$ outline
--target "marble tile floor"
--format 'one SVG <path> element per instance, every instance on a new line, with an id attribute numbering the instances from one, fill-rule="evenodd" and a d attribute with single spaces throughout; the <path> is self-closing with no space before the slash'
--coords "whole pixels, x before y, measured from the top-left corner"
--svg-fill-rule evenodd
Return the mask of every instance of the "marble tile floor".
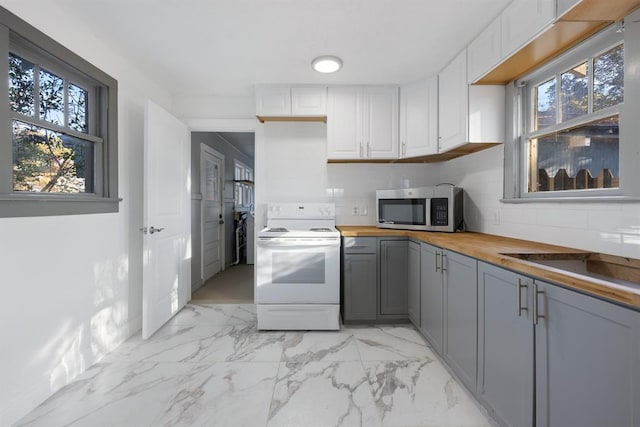
<path id="1" fill-rule="evenodd" d="M 197 305 L 189 304 L 147 342 L 137 336 L 130 339 L 72 383 L 62 389 L 22 419 L 18 426 L 261 426 L 367 426 L 488 427 L 494 425 L 466 390 L 456 382 L 411 325 L 346 327 L 334 332 L 257 332 L 254 305 Z"/>

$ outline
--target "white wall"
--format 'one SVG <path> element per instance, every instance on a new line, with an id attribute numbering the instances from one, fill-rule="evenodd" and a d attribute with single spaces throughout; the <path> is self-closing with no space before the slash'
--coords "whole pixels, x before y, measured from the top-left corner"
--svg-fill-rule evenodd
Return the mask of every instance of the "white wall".
<path id="1" fill-rule="evenodd" d="M 266 224 L 265 204 L 271 202 L 334 202 L 336 206 L 336 222 L 342 225 L 375 224 L 375 189 L 403 187 L 405 183 L 414 186 L 438 184 L 437 166 L 421 164 L 327 164 L 326 125 L 322 123 L 268 122 L 256 128 L 256 227 L 260 228 Z M 368 207 L 368 215 L 352 215 L 353 205 Z"/>
<path id="2" fill-rule="evenodd" d="M 167 108 L 172 105 L 169 95 L 132 67 L 80 23 L 70 20 L 58 3 L 44 2 L 2 1 L 2 5 L 117 79 L 119 84 L 119 195 L 124 199 L 117 214 L 0 219 L 0 268 L 2 283 L 0 287 L 0 425 L 10 425 L 58 389 L 66 384 L 140 328 L 142 303 L 142 236 L 138 229 L 142 226 L 143 113 L 145 100 L 151 99 Z"/>
<path id="3" fill-rule="evenodd" d="M 629 257 L 640 258 L 640 202 L 628 203 L 611 202 L 603 203 L 546 203 L 504 204 L 499 201 L 503 194 L 503 147 L 500 146 L 440 164 L 441 180 L 451 182 L 464 188 L 465 192 L 465 218 L 470 230 L 530 240 Z"/>

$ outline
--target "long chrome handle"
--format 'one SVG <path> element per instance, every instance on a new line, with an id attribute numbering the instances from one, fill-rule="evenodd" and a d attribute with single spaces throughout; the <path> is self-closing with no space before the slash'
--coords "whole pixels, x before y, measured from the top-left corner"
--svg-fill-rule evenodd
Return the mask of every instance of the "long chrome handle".
<path id="1" fill-rule="evenodd" d="M 435 271 L 437 272 L 439 271 L 438 258 L 439 258 L 441 254 L 437 251 L 436 250 L 435 257 Z"/>
<path id="2" fill-rule="evenodd" d="M 406 153 L 406 146 L 405 142 L 402 142 L 401 147 L 402 145 L 401 154 L 403 157 Z"/>
<path id="3" fill-rule="evenodd" d="M 363 145 L 361 141 L 359 144 L 359 157 L 362 158 L 363 156 Z"/>
<path id="4" fill-rule="evenodd" d="M 534 282 L 533 287 L 533 319 L 534 325 L 538 325 L 538 320 L 541 319 L 545 318 L 545 316 L 539 314 L 538 299 L 538 295 L 542 294 L 543 295 L 544 295 L 545 291 L 540 291 L 539 292 L 537 283 Z"/>
<path id="5" fill-rule="evenodd" d="M 371 143 L 367 142 L 367 157 L 370 158 L 371 156 L 371 151 L 370 144 Z"/>
<path id="6" fill-rule="evenodd" d="M 447 255 L 446 253 L 442 253 L 441 256 L 441 272 L 443 273 L 447 270 L 445 266 L 445 259 L 447 259 Z"/>
<path id="7" fill-rule="evenodd" d="M 365 248 L 368 246 L 366 245 L 351 245 L 353 246 L 349 246 L 345 247 L 348 249 L 361 248 Z"/>
<path id="8" fill-rule="evenodd" d="M 522 304 L 522 291 L 521 293 L 522 288 L 527 289 L 529 285 L 522 283 L 522 279 L 518 278 L 517 289 L 517 308 L 518 316 L 521 317 L 522 311 L 528 311 L 528 307 L 523 307 Z"/>

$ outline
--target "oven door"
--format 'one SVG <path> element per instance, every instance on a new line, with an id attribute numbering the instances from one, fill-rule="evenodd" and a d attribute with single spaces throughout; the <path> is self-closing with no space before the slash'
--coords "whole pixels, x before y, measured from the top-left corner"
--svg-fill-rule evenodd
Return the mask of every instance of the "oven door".
<path id="1" fill-rule="evenodd" d="M 312 304 L 339 304 L 340 274 L 340 239 L 296 238 L 267 238 L 257 240 L 257 253 L 256 266 L 257 270 L 256 303 L 263 304 L 303 303 Z"/>

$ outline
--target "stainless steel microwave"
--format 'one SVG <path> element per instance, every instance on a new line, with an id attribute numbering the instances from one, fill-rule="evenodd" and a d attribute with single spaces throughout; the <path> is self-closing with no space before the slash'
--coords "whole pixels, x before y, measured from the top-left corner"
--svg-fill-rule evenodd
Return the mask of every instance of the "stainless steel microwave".
<path id="1" fill-rule="evenodd" d="M 383 228 L 404 229 L 428 231 L 452 232 L 463 229 L 464 224 L 463 217 L 463 192 L 462 188 L 449 185 L 439 185 L 441 186 L 383 190 L 376 190 L 377 227 Z"/>

